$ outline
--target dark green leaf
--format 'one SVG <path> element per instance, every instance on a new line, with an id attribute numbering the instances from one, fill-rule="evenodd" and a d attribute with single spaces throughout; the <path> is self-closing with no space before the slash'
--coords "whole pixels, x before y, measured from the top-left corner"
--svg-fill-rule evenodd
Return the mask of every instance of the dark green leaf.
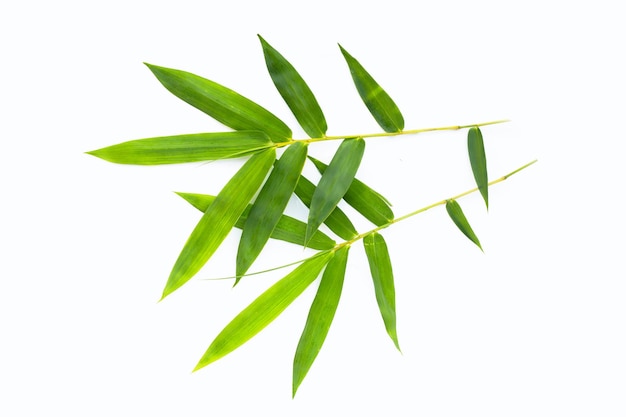
<path id="1" fill-rule="evenodd" d="M 461 232 L 480 248 L 482 252 L 482 248 L 479 240 L 473 231 L 462 210 L 459 204 L 454 200 L 447 200 L 446 205 L 446 209 L 450 217 L 457 226 Z"/>
<path id="2" fill-rule="evenodd" d="M 246 207 L 263 182 L 275 159 L 276 152 L 273 147 L 251 157 L 229 181 L 220 192 L 204 214 L 186 242 L 171 272 L 165 287 L 162 298 L 164 298 L 184 284 L 196 274 L 215 252 L 240 217 Z"/>
<path id="3" fill-rule="evenodd" d="M 348 255 L 349 246 L 345 246 L 335 252 L 334 256 L 329 262 L 325 270 L 313 302 L 310 308 L 305 327 L 298 344 L 293 365 L 293 376 L 292 395 L 295 396 L 296 391 L 308 372 L 319 352 L 327 335 L 338 305 L 342 290 Z"/>
<path id="4" fill-rule="evenodd" d="M 277 51 L 271 46 L 259 35 L 263 50 L 267 67 L 271 77 L 277 89 L 306 133 L 311 137 L 318 138 L 325 136 L 327 128 L 326 120 L 318 103 L 312 92 L 303 79 L 291 64 Z"/>
<path id="5" fill-rule="evenodd" d="M 333 255 L 333 252 L 323 252 L 307 260 L 289 274 L 280 280 L 262 294 L 232 320 L 216 337 L 195 367 L 194 371 L 198 370 L 223 357 L 242 345 L 262 330 L 277 317 L 314 281 Z"/>
<path id="6" fill-rule="evenodd" d="M 243 229 L 238 249 L 236 267 L 237 282 L 246 272 L 260 253 L 280 219 L 295 188 L 301 173 L 307 154 L 307 145 L 302 142 L 296 142 L 288 147 L 276 164 L 265 184 L 261 190 L 250 211 Z"/>
<path id="7" fill-rule="evenodd" d="M 351 56 L 344 48 L 339 45 L 342 53 L 348 65 L 357 90 L 363 101 L 378 124 L 387 132 L 397 132 L 403 130 L 404 126 L 404 120 L 402 114 L 393 100 L 371 76 L 356 59 Z"/>
<path id="8" fill-rule="evenodd" d="M 396 327 L 395 292 L 394 280 L 391 262 L 386 243 L 382 236 L 378 233 L 373 233 L 366 236 L 363 241 L 374 284 L 376 298 L 380 312 L 384 322 L 386 330 L 398 350 L 400 350 L 397 336 Z"/>
<path id="9" fill-rule="evenodd" d="M 258 152 L 274 145 L 263 131 L 238 131 L 233 132 L 205 133 L 171 136 L 148 138 L 129 141 L 92 151 L 87 153 L 111 162 L 123 164 L 148 165 L 171 164 L 223 159 L 243 156 Z"/>
<path id="10" fill-rule="evenodd" d="M 482 133 L 478 127 L 471 127 L 468 132 L 468 153 L 474 177 L 478 188 L 488 209 L 488 179 L 486 158 Z"/>
<path id="11" fill-rule="evenodd" d="M 275 239 L 297 244 L 303 245 L 306 229 L 306 223 L 286 215 L 282 215 L 279 220 L 270 237 Z M 205 212 L 215 199 L 215 196 L 202 194 L 177 192 L 177 194 L 183 198 L 200 211 Z M 313 237 L 309 243 L 308 248 L 319 250 L 325 250 L 332 249 L 336 244 L 336 242 L 319 230 Z M 244 225 L 252 205 L 248 205 L 234 226 L 241 229 Z"/>
<path id="12" fill-rule="evenodd" d="M 324 174 L 322 175 L 313 195 L 311 203 L 307 225 L 307 238 L 313 234 L 326 219 L 343 197 L 352 182 L 360 164 L 365 148 L 365 141 L 360 138 L 352 138 L 343 140 L 339 147 Z"/>
<path id="13" fill-rule="evenodd" d="M 265 132 L 273 142 L 283 142 L 291 139 L 292 132 L 283 122 L 270 112 L 256 103 L 217 83 L 188 72 L 153 65 L 145 63 L 166 89 L 179 98 L 207 114 L 223 124 L 236 130 L 259 130 Z"/>
<path id="14" fill-rule="evenodd" d="M 349 219 L 341 209 L 336 207 L 329 215 L 324 222 L 333 233 L 345 240 L 350 240 L 357 236 L 358 233 Z M 301 176 L 294 192 L 306 207 L 310 207 L 316 186 L 305 177 Z M 308 242 L 307 247 L 313 248 Z M 304 246 L 304 239 L 302 243 Z"/>
<path id="15" fill-rule="evenodd" d="M 355 178 L 346 192 L 343 199 L 366 218 L 379 227 L 386 224 L 395 218 L 387 200 L 380 194 L 359 180 Z M 314 164 L 321 174 L 325 172 L 327 165 L 309 155 L 309 158 Z"/>

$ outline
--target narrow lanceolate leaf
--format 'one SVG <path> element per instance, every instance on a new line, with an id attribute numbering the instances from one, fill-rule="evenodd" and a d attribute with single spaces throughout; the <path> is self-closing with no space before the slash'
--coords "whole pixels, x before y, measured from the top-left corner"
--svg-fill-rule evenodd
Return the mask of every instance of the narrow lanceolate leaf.
<path id="1" fill-rule="evenodd" d="M 293 366 L 293 374 L 292 395 L 295 396 L 297 390 L 317 356 L 327 335 L 338 305 L 342 290 L 347 261 L 349 246 L 345 246 L 335 252 L 334 256 L 329 262 L 325 270 L 313 302 L 310 308 L 305 327 L 302 334 L 295 354 Z"/>
<path id="2" fill-rule="evenodd" d="M 357 236 L 358 233 L 350 220 L 340 208 L 336 207 L 329 215 L 324 222 L 333 233 L 345 240 L 350 240 Z M 310 208 L 312 199 L 316 188 L 314 184 L 305 177 L 301 176 L 294 192 L 303 203 L 305 206 Z M 307 246 L 313 248 L 310 244 L 313 240 L 315 233 L 307 245 Z M 304 246 L 304 238 L 300 243 Z"/>
<path id="3" fill-rule="evenodd" d="M 236 316 L 216 337 L 195 367 L 194 371 L 198 370 L 223 357 L 242 345 L 258 333 L 276 318 L 314 281 L 333 255 L 333 252 L 325 252 L 308 259 L 293 271 L 273 285 Z"/>
<path id="4" fill-rule="evenodd" d="M 382 236 L 378 233 L 372 233 L 364 238 L 364 245 L 374 284 L 376 300 L 388 334 L 394 343 L 397 349 L 400 350 L 396 331 L 395 288 L 391 262 L 386 243 Z"/>
<path id="5" fill-rule="evenodd" d="M 251 157 L 229 181 L 223 188 L 201 218 L 185 244 L 171 272 L 163 292 L 163 298 L 177 289 L 194 276 L 210 258 L 229 233 L 263 182 L 275 159 L 275 149 L 271 148 Z"/>
<path id="6" fill-rule="evenodd" d="M 172 164 L 223 159 L 243 156 L 259 152 L 274 145 L 263 131 L 238 131 L 236 132 L 204 133 L 159 137 L 141 139 L 129 141 L 92 151 L 87 153 L 111 162 L 123 164 L 146 165 Z"/>
<path id="7" fill-rule="evenodd" d="M 404 120 L 402 115 L 396 104 L 391 98 L 363 67 L 363 66 L 342 47 L 339 45 L 342 53 L 347 63 L 357 90 L 363 101 L 378 124 L 387 132 L 397 132 L 403 130 L 404 126 Z"/>
<path id="8" fill-rule="evenodd" d="M 259 130 L 265 132 L 273 142 L 282 142 L 290 139 L 292 134 L 288 126 L 269 111 L 254 102 L 219 84 L 189 72 L 152 65 L 145 63 L 166 89 L 179 98 L 207 114 L 223 124 L 236 130 Z"/>
<path id="9" fill-rule="evenodd" d="M 366 218 L 379 227 L 394 219 L 394 215 L 387 200 L 380 194 L 356 178 L 355 178 L 350 185 L 343 198 L 346 202 L 354 208 Z M 321 174 L 325 172 L 327 165 L 309 155 L 309 158 L 314 164 Z"/>
<path id="10" fill-rule="evenodd" d="M 446 205 L 446 209 L 450 217 L 462 233 L 467 237 L 474 243 L 482 250 L 479 240 L 472 229 L 463 212 L 459 204 L 454 200 L 447 200 Z"/>
<path id="11" fill-rule="evenodd" d="M 279 220 L 270 237 L 274 239 L 280 240 L 299 245 L 303 245 L 306 229 L 306 223 L 286 215 L 282 215 Z M 210 195 L 178 192 L 177 194 L 183 198 L 200 211 L 205 212 L 215 199 L 215 196 Z M 337 243 L 322 232 L 318 230 L 309 242 L 308 247 L 318 250 L 323 250 L 332 249 Z M 252 205 L 248 205 L 236 223 L 235 227 L 242 229 L 246 221 L 247 217 Z"/>
<path id="12" fill-rule="evenodd" d="M 468 132 L 468 151 L 470 162 L 475 180 L 478 188 L 488 209 L 488 179 L 486 158 L 482 133 L 478 127 L 471 127 Z"/>
<path id="13" fill-rule="evenodd" d="M 312 92 L 303 79 L 291 64 L 259 35 L 263 50 L 267 67 L 271 77 L 277 89 L 289 107 L 303 129 L 310 137 L 319 138 L 325 135 L 327 128 L 326 120 L 318 103 Z"/>
<path id="14" fill-rule="evenodd" d="M 307 238 L 313 234 L 326 219 L 343 197 L 352 182 L 360 164 L 365 148 L 365 141 L 361 138 L 350 138 L 343 141 L 336 152 L 328 167 L 322 175 L 313 195 L 308 218 L 307 229 Z"/>
<path id="15" fill-rule="evenodd" d="M 307 145 L 302 142 L 297 142 L 288 147 L 275 165 L 270 175 L 256 199 L 247 217 L 240 240 L 237 256 L 236 267 L 237 282 L 246 272 L 260 253 L 280 219 L 295 188 L 301 173 L 307 154 Z"/>

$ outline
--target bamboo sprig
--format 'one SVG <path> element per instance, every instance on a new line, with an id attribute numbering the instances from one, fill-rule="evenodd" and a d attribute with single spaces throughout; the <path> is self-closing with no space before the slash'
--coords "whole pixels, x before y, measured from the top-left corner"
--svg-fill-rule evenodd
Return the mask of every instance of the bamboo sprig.
<path id="1" fill-rule="evenodd" d="M 478 190 L 489 207 L 488 188 L 532 165 L 533 161 L 495 180 L 488 181 L 487 161 L 481 127 L 508 122 L 504 120 L 404 130 L 405 119 L 396 103 L 359 61 L 339 45 L 357 92 L 370 114 L 384 132 L 342 135 L 326 135 L 328 127 L 322 110 L 313 93 L 293 65 L 259 35 L 268 72 L 275 86 L 308 138 L 293 139 L 292 130 L 278 117 L 262 106 L 225 86 L 186 71 L 146 64 L 158 81 L 174 95 L 232 130 L 225 132 L 197 133 L 132 140 L 92 151 L 86 153 L 108 161 L 122 164 L 155 165 L 213 161 L 234 158 L 246 158 L 245 162 L 216 196 L 193 193 L 177 193 L 203 213 L 175 262 L 163 291 L 162 300 L 197 275 L 234 227 L 242 230 L 236 260 L 236 283 L 241 278 L 296 265 L 295 269 L 269 288 L 240 313 L 218 334 L 195 367 L 195 371 L 223 357 L 251 339 L 284 311 L 312 283 L 322 276 L 294 357 L 293 367 L 292 394 L 296 393 L 323 344 L 339 303 L 347 266 L 349 248 L 358 241 L 363 242 L 374 287 L 375 296 L 386 331 L 396 348 L 400 349 L 396 327 L 395 286 L 390 254 L 380 231 L 443 204 L 449 216 L 462 233 L 482 250 L 482 246 L 457 200 Z M 460 130 L 468 129 L 467 145 L 470 165 L 477 187 L 397 217 L 386 197 L 356 178 L 368 139 L 413 135 L 427 132 Z M 310 248 L 317 252 L 305 259 L 253 273 L 247 272 L 271 238 Z M 309 144 L 334 140 L 342 140 L 330 163 L 325 163 L 309 155 Z M 342 200 L 375 226 L 370 230 L 359 234 L 351 219 L 337 206 Z M 308 208 L 308 222 L 303 222 L 284 213 L 293 194 Z M 316 185 L 302 175 L 303 166 L 309 159 L 321 175 Z M 340 239 L 340 243 L 319 229 L 323 224 Z"/>

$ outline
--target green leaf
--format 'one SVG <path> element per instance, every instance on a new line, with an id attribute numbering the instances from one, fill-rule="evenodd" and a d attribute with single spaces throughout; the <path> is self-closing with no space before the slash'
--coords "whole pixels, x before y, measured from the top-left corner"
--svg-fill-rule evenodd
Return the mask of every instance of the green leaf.
<path id="1" fill-rule="evenodd" d="M 345 240 L 350 240 L 359 235 L 354 226 L 349 219 L 341 209 L 336 207 L 329 215 L 324 222 L 333 233 Z M 305 206 L 310 208 L 312 200 L 316 187 L 312 182 L 305 177 L 301 176 L 294 192 L 303 203 Z M 313 237 L 307 244 L 307 247 L 313 248 L 309 243 L 313 241 Z M 300 244 L 304 245 L 304 238 Z"/>
<path id="2" fill-rule="evenodd" d="M 388 334 L 394 343 L 397 349 L 400 350 L 397 336 L 396 327 L 395 288 L 392 267 L 386 243 L 382 236 L 378 233 L 374 233 L 367 235 L 364 239 L 364 246 L 374 284 L 376 300 Z"/>
<path id="3" fill-rule="evenodd" d="M 450 217 L 462 233 L 467 237 L 474 243 L 482 250 L 479 240 L 473 231 L 462 210 L 459 204 L 454 200 L 446 200 L 446 209 Z"/>
<path id="4" fill-rule="evenodd" d="M 273 142 L 283 142 L 291 139 L 292 133 L 288 126 L 269 111 L 254 102 L 219 84 L 191 73 L 184 71 L 157 66 L 145 63 L 166 89 L 179 98 L 207 114 L 223 124 L 236 130 L 259 130 L 265 132 Z"/>
<path id="5" fill-rule="evenodd" d="M 345 246 L 335 252 L 334 256 L 329 262 L 325 270 L 313 302 L 310 308 L 305 327 L 299 341 L 293 364 L 293 376 L 292 395 L 295 396 L 297 390 L 317 356 L 327 335 L 338 305 L 342 290 L 348 255 L 349 246 Z"/>
<path id="6" fill-rule="evenodd" d="M 468 134 L 468 153 L 473 174 L 478 188 L 488 209 L 488 179 L 486 158 L 482 134 L 479 128 L 476 126 L 469 129 Z"/>
<path id="7" fill-rule="evenodd" d="M 374 224 L 380 226 L 386 224 L 395 217 L 390 207 L 388 200 L 365 184 L 359 180 L 355 178 L 350 185 L 343 198 L 346 202 Z M 328 166 L 322 162 L 310 156 L 308 158 L 313 162 L 319 172 L 323 174 Z"/>
<path id="8" fill-rule="evenodd" d="M 360 63 L 347 52 L 344 48 L 339 45 L 342 53 L 347 63 L 355 85 L 358 92 L 370 112 L 381 128 L 390 133 L 402 131 L 404 127 L 404 120 L 402 115 L 396 104 L 391 98 L 363 67 Z"/>
<path id="9" fill-rule="evenodd" d="M 319 138 L 325 136 L 327 128 L 326 120 L 320 107 L 312 92 L 303 79 L 291 64 L 259 35 L 258 36 L 261 42 L 267 67 L 271 77 L 277 89 L 306 133 L 313 138 Z"/>
<path id="10" fill-rule="evenodd" d="M 241 237 L 237 254 L 236 267 L 237 283 L 240 277 L 245 274 L 254 261 L 259 255 L 277 224 L 296 186 L 306 159 L 307 151 L 307 145 L 302 142 L 296 142 L 288 147 L 275 165 L 270 175 L 255 201 L 248 215 Z"/>
<path id="11" fill-rule="evenodd" d="M 325 172 L 321 177 L 313 195 L 311 203 L 307 225 L 307 238 L 313 234 L 326 219 L 343 197 L 352 182 L 360 164 L 365 148 L 365 141 L 361 138 L 351 138 L 343 140 Z"/>
<path id="12" fill-rule="evenodd" d="M 300 245 L 303 245 L 306 229 L 306 223 L 286 215 L 282 215 L 279 220 L 270 237 L 274 239 L 280 240 Z M 176 193 L 200 211 L 205 212 L 212 203 L 216 197 L 211 195 L 178 192 Z M 325 250 L 332 249 L 336 244 L 336 242 L 319 230 L 311 239 L 308 246 L 312 249 L 321 250 Z M 242 229 L 246 221 L 247 217 L 252 205 L 249 204 L 235 224 L 235 227 Z"/>
<path id="13" fill-rule="evenodd" d="M 298 267 L 267 290 L 236 316 L 215 338 L 194 369 L 196 371 L 223 357 L 245 343 L 262 330 L 276 318 L 314 281 L 333 255 L 333 251 L 323 252 L 308 259 Z"/>
<path id="14" fill-rule="evenodd" d="M 121 164 L 150 165 L 171 164 L 215 160 L 244 156 L 261 151 L 273 145 L 268 136 L 262 131 L 238 131 L 236 132 L 202 133 L 141 139 L 129 141 L 92 151 L 87 153 L 108 161 Z"/>
<path id="15" fill-rule="evenodd" d="M 162 299 L 180 287 L 195 275 L 204 265 L 217 249 L 233 227 L 252 198 L 263 182 L 275 159 L 275 149 L 271 148 L 251 157 L 228 182 L 220 192 L 204 214 L 186 242 L 171 272 L 165 287 Z"/>

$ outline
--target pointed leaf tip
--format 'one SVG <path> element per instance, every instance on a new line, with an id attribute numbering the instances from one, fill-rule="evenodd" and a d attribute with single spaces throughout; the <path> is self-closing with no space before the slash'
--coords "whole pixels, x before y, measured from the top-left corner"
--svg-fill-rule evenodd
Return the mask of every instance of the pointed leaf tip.
<path id="1" fill-rule="evenodd" d="M 220 359 L 245 343 L 261 331 L 282 313 L 315 279 L 333 256 L 332 251 L 315 255 L 305 261 L 293 271 L 277 282 L 257 298 L 234 318 L 216 337 L 197 364 L 193 371 L 198 370 Z"/>
<path id="2" fill-rule="evenodd" d="M 275 165 L 248 214 L 240 239 L 236 262 L 236 273 L 237 277 L 235 284 L 244 275 L 261 252 L 278 223 L 294 191 L 306 159 L 308 146 L 302 142 L 297 142 L 287 148 Z"/>
<path id="3" fill-rule="evenodd" d="M 227 183 L 204 214 L 190 235 L 173 267 L 163 292 L 163 298 L 170 294 L 190 280 L 204 265 L 216 251 L 239 219 L 248 204 L 263 182 L 275 159 L 275 149 L 271 148 L 251 157 Z"/>
<path id="4" fill-rule="evenodd" d="M 460 206 L 456 200 L 446 200 L 446 209 L 450 217 L 456 225 L 461 232 L 469 239 L 478 246 L 480 250 L 484 252 L 479 240 L 470 225 Z"/>
<path id="5" fill-rule="evenodd" d="M 348 190 L 355 176 L 363 156 L 365 145 L 365 141 L 361 138 L 351 138 L 343 140 L 324 173 L 321 177 L 312 198 L 308 219 L 306 237 L 307 242 L 313 234 L 328 217 Z"/>
<path id="6" fill-rule="evenodd" d="M 113 163 L 139 165 L 151 165 L 174 164 L 216 160 L 240 157 L 256 153 L 273 146 L 273 144 L 265 133 L 260 131 L 236 131 L 228 132 L 202 133 L 148 138 L 129 141 L 88 152 L 92 155 Z"/>
<path id="7" fill-rule="evenodd" d="M 327 124 L 323 113 L 314 95 L 302 77 L 288 60 L 259 35 L 267 68 L 270 75 L 275 86 L 305 132 L 312 138 L 319 138 L 324 136 L 327 129 Z"/>
<path id="8" fill-rule="evenodd" d="M 481 194 L 488 210 L 488 178 L 486 157 L 483 138 L 479 127 L 475 126 L 469 129 L 467 141 L 468 143 L 468 154 L 474 178 L 480 193 Z"/>
<path id="9" fill-rule="evenodd" d="M 311 305 L 305 326 L 300 338 L 293 361 L 292 396 L 294 398 L 298 388 L 304 379 L 322 347 L 334 317 L 341 295 L 346 268 L 349 246 L 344 246 L 336 251 L 333 257 L 328 263 L 324 272 L 315 297 Z"/>
<path id="10" fill-rule="evenodd" d="M 264 132 L 275 142 L 280 142 L 291 140 L 292 132 L 286 124 L 269 111 L 258 104 L 230 89 L 215 82 L 185 71 L 148 64 L 146 64 L 161 84 L 174 95 L 223 124 L 235 130 L 259 130 Z"/>
<path id="11" fill-rule="evenodd" d="M 339 47 L 347 63 L 356 88 L 362 100 L 374 118 L 381 128 L 390 133 L 402 131 L 404 128 L 404 119 L 398 107 L 388 94 L 374 79 L 356 59 L 351 55 L 339 44 Z"/>
<path id="12" fill-rule="evenodd" d="M 396 324 L 395 286 L 391 262 L 387 246 L 385 240 L 379 233 L 375 232 L 366 236 L 363 240 L 363 242 L 371 273 L 374 285 L 376 300 L 387 332 L 399 352 L 400 350 L 397 334 Z"/>

